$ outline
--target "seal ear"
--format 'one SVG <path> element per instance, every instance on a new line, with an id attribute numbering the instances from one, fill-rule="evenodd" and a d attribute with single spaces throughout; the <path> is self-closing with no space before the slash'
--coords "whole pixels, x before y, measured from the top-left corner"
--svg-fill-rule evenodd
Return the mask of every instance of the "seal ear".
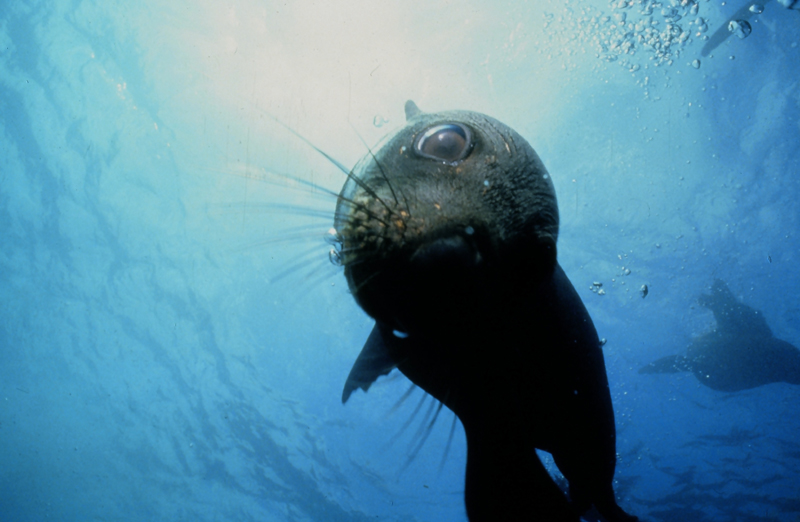
<path id="1" fill-rule="evenodd" d="M 422 112 L 412 100 L 408 100 L 405 104 L 405 115 L 407 121 L 414 117 Z"/>

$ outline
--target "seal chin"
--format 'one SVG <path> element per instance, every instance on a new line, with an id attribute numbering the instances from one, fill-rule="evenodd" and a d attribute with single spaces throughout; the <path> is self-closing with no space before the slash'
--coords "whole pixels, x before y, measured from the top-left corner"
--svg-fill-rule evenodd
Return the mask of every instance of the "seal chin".
<path id="1" fill-rule="evenodd" d="M 442 330 L 442 324 L 451 325 L 448 329 L 458 328 L 463 321 L 474 313 L 476 297 L 484 293 L 486 270 L 486 257 L 472 235 L 451 234 L 427 241 L 418 246 L 407 260 L 403 285 L 396 287 L 392 318 L 403 331 L 425 333 L 431 330 Z"/>

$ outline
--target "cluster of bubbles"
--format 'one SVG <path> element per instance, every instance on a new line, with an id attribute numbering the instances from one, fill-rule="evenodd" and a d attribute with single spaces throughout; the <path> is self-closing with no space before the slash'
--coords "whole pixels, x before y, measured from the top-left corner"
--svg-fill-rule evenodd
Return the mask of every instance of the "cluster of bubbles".
<path id="1" fill-rule="evenodd" d="M 596 294 L 601 296 L 606 294 L 606 292 L 601 281 L 595 281 L 590 285 L 589 290 Z M 641 297 L 644 298 L 649 294 L 649 288 L 647 284 L 642 284 L 639 288 L 638 292 Z M 629 276 L 632 272 L 630 268 L 622 266 L 618 275 L 622 277 Z M 617 277 L 610 279 L 613 287 L 617 282 Z M 619 282 L 620 285 L 626 285 L 625 281 L 621 280 Z M 622 259 L 622 254 L 619 258 Z"/>
<path id="2" fill-rule="evenodd" d="M 342 251 L 344 239 L 335 228 L 330 228 L 326 233 L 325 240 L 331 247 L 328 253 L 329 255 L 329 261 L 336 267 L 344 267 L 344 261 Z"/>
<path id="3" fill-rule="evenodd" d="M 592 292 L 602 296 L 606 294 L 605 290 L 601 287 L 603 287 L 603 283 L 595 280 L 589 288 Z"/>
<path id="4" fill-rule="evenodd" d="M 608 62 L 616 62 L 635 73 L 642 67 L 671 65 L 680 57 L 683 50 L 695 40 L 706 40 L 709 28 L 707 20 L 700 15 L 700 0 L 611 0 L 609 14 L 589 6 L 583 7 L 569 14 L 578 38 L 592 47 L 598 57 Z M 554 21 L 554 15 L 545 13 L 545 29 Z M 647 61 L 632 58 L 637 54 L 646 56 Z"/>

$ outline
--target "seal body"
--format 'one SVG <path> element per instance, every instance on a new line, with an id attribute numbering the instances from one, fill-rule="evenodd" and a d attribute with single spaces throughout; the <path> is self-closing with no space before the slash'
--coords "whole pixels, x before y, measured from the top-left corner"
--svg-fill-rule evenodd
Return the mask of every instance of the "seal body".
<path id="1" fill-rule="evenodd" d="M 464 111 L 425 114 L 410 102 L 406 105 L 407 125 L 356 165 L 341 193 L 334 223 L 341 246 L 339 254 L 351 292 L 359 305 L 377 322 L 345 384 L 343 402 L 357 388 L 367 389 L 376 378 L 398 367 L 410 380 L 450 408 L 460 418 L 467 436 L 466 505 L 470 521 L 497 520 L 577 521 L 580 514 L 593 505 L 609 520 L 636 520 L 617 506 L 612 486 L 616 458 L 614 417 L 599 339 L 587 311 L 556 259 L 558 212 L 554 188 L 544 165 L 529 144 L 512 129 L 485 115 Z M 557 487 L 534 452 L 536 448 L 550 452 L 569 483 L 569 500 Z"/>
<path id="2" fill-rule="evenodd" d="M 800 385 L 800 350 L 789 343 L 774 337 L 762 313 L 737 301 L 725 282 L 718 279 L 713 282 L 711 294 L 700 295 L 699 303 L 713 312 L 716 323 L 716 328 L 694 340 L 687 350 L 686 355 L 673 355 L 661 358 L 641 368 L 638 373 L 674 373 L 684 371 L 692 372 L 701 384 L 719 391 L 734 392 L 778 382 Z"/>

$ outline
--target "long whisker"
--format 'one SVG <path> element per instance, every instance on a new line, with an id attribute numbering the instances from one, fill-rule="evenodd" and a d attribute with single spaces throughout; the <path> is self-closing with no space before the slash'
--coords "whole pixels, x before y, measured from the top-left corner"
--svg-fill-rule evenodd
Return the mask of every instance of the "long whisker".
<path id="1" fill-rule="evenodd" d="M 332 214 L 329 210 L 315 209 L 296 205 L 276 203 L 266 203 L 254 204 L 247 202 L 244 209 L 250 214 L 267 213 L 291 213 L 296 215 L 300 215 L 312 217 L 323 218 L 329 223 Z M 242 204 L 232 204 L 223 205 L 224 208 L 234 209 L 238 207 L 240 213 Z"/>
<path id="2" fill-rule="evenodd" d="M 307 267 L 315 263 L 318 263 L 322 261 L 322 256 L 312 256 L 314 251 L 319 251 L 319 245 L 314 250 L 310 250 L 305 252 L 299 256 L 299 263 L 296 258 L 292 265 L 270 278 L 271 283 L 277 281 L 299 270 Z"/>
<path id="3" fill-rule="evenodd" d="M 214 172 L 235 176 L 243 179 L 256 181 L 262 183 L 269 184 L 295 190 L 301 190 L 306 194 L 310 194 L 315 196 L 338 197 L 337 193 L 294 175 L 271 170 L 261 167 L 257 171 L 243 165 L 244 171 L 239 172 L 221 169 L 214 169 L 206 167 L 199 167 L 199 169 Z M 302 187 L 294 186 L 290 184 L 282 184 L 271 178 L 277 178 L 293 182 L 302 185 Z M 313 189 L 309 192 L 306 187 Z"/>
<path id="4" fill-rule="evenodd" d="M 388 443 L 389 446 L 396 441 L 405 431 L 409 427 L 416 417 L 429 396 L 426 392 L 421 398 L 419 402 L 410 416 L 407 420 L 401 427 L 399 431 L 392 437 Z"/>
<path id="5" fill-rule="evenodd" d="M 264 115 L 286 129 L 292 134 L 304 142 L 318 153 L 324 157 L 345 174 L 349 174 L 349 169 L 340 162 L 324 151 L 291 127 L 276 117 L 260 108 L 257 109 Z"/>
<path id="6" fill-rule="evenodd" d="M 320 186 L 308 180 L 302 179 L 288 174 L 271 171 L 264 171 L 269 174 L 270 174 L 300 183 L 300 184 L 313 189 L 319 193 L 331 196 L 339 200 L 344 201 L 356 208 L 365 212 L 372 218 L 388 226 L 388 223 L 381 219 L 375 213 L 371 212 L 367 206 L 345 197 L 334 191 Z M 262 178 L 254 178 L 252 179 L 262 180 Z"/>
<path id="7" fill-rule="evenodd" d="M 306 295 L 308 291 L 326 280 L 340 275 L 339 270 L 330 270 L 326 269 L 322 271 L 321 276 L 311 277 L 320 270 L 317 269 L 311 270 L 303 276 L 301 278 L 303 284 L 294 289 L 294 295 L 299 298 Z"/>
<path id="8" fill-rule="evenodd" d="M 286 129 L 328 160 L 343 172 L 347 178 L 355 183 L 388 210 L 391 216 L 396 212 L 372 189 L 356 176 L 341 163 L 325 152 L 299 133 L 276 117 L 259 108 L 262 113 Z M 389 186 L 395 199 L 395 203 L 397 203 L 397 199 L 391 184 Z M 367 147 L 371 154 L 373 152 Z"/>
<path id="9" fill-rule="evenodd" d="M 367 150 L 373 160 L 378 167 L 384 180 L 389 188 L 392 195 L 394 199 L 395 205 L 398 205 L 399 203 L 397 196 L 390 181 L 385 171 L 380 163 L 377 159 L 372 150 L 367 144 L 366 142 L 352 123 L 348 120 L 350 126 L 356 135 Z"/>
<path id="10" fill-rule="evenodd" d="M 389 411 L 390 414 L 396 411 L 404 402 L 417 388 L 416 384 L 412 384 L 399 400 L 395 404 Z"/>
<path id="11" fill-rule="evenodd" d="M 378 215 L 373 212 L 365 205 L 343 196 L 339 196 L 339 199 L 353 206 L 353 208 L 364 211 L 368 216 L 388 227 L 389 223 L 380 218 Z"/>
<path id="12" fill-rule="evenodd" d="M 441 472 L 443 468 L 450 450 L 457 422 L 457 417 L 458 416 L 454 415 L 449 434 L 448 439 L 443 456 L 442 457 L 439 467 L 439 472 Z"/>
<path id="13" fill-rule="evenodd" d="M 282 234 L 286 233 L 305 232 L 309 233 L 309 237 L 314 239 L 318 239 L 322 236 L 327 237 L 327 230 L 325 230 L 324 234 L 318 234 L 321 229 L 320 225 L 308 224 L 293 227 L 281 228 L 278 232 Z M 312 233 L 316 231 L 318 233 Z"/>
<path id="14" fill-rule="evenodd" d="M 295 233 L 289 233 L 276 236 L 261 240 L 238 247 L 235 251 L 240 252 L 254 248 L 261 247 L 272 244 L 289 243 L 296 242 L 315 241 L 319 242 L 320 237 L 316 234 L 310 236 L 307 232 L 313 228 L 308 226 L 305 231 L 299 230 Z M 317 244 L 316 250 L 318 254 L 321 246 Z M 319 226 L 314 226 L 313 229 L 318 230 Z"/>
<path id="15" fill-rule="evenodd" d="M 414 439 L 419 439 L 414 448 L 410 451 L 405 463 L 401 468 L 401 472 L 406 469 L 416 457 L 424 445 L 428 438 L 437 419 L 439 414 L 443 407 L 443 403 L 433 400 L 430 407 L 426 413 L 425 417 L 414 435 Z M 431 413 L 434 416 L 431 418 Z M 430 417 L 430 422 L 427 421 Z"/>
<path id="16" fill-rule="evenodd" d="M 381 274 L 381 270 L 377 270 L 368 277 L 362 281 L 360 283 L 356 288 L 351 288 L 352 293 L 358 293 L 362 289 L 375 278 Z"/>
<path id="17" fill-rule="evenodd" d="M 260 112 L 283 127 L 295 136 L 300 139 L 309 146 L 328 160 L 346 175 L 349 180 L 351 180 L 368 193 L 372 197 L 379 201 L 392 215 L 395 212 L 368 186 L 341 163 L 325 152 L 299 133 L 276 117 L 259 108 Z"/>
<path id="18" fill-rule="evenodd" d="M 293 175 L 272 170 L 263 169 L 266 176 L 262 177 L 255 177 L 251 179 L 268 182 L 268 176 L 270 175 L 281 178 L 298 183 L 306 187 L 313 189 L 312 193 L 339 198 L 339 193 L 321 186 L 309 180 L 303 179 Z M 287 186 L 290 188 L 297 188 L 295 187 Z"/>

